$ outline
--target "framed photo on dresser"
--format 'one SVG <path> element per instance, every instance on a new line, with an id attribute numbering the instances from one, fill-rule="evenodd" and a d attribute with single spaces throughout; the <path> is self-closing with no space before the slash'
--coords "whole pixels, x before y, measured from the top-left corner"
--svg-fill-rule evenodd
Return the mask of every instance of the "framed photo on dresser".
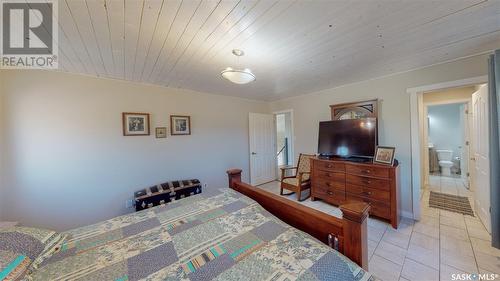
<path id="1" fill-rule="evenodd" d="M 388 165 L 393 165 L 395 152 L 395 147 L 394 147 L 377 146 L 373 162 Z"/>

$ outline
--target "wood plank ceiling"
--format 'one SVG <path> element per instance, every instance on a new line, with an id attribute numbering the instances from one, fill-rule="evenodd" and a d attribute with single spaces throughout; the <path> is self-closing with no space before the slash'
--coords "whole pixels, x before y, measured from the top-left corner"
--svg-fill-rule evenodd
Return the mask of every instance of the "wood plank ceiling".
<path id="1" fill-rule="evenodd" d="M 274 100 L 417 68 L 500 48 L 500 0 L 459 0 L 347 1 L 209 0 L 59 0 L 59 45 L 60 67 L 62 71 L 119 79 L 253 99 Z M 245 85 L 235 85 L 221 78 L 220 73 L 226 66 L 251 68 L 258 81 Z M 238 60 L 230 53 L 233 48 L 243 49 L 246 55 Z"/>

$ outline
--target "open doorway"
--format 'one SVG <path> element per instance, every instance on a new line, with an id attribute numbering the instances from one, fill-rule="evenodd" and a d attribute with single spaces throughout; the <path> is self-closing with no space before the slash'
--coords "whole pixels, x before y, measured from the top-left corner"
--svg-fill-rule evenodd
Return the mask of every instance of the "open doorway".
<path id="1" fill-rule="evenodd" d="M 420 135 L 421 174 L 423 179 L 421 194 L 422 203 L 428 206 L 479 218 L 486 230 L 490 232 L 491 218 L 489 212 L 489 197 L 490 191 L 489 178 L 488 129 L 488 106 L 486 84 L 473 84 L 465 86 L 428 91 L 421 94 Z"/>
<path id="2" fill-rule="evenodd" d="M 282 167 L 289 166 L 293 166 L 294 162 L 293 139 L 293 110 L 287 110 L 285 111 L 275 112 L 276 128 L 276 144 L 277 165 L 276 167 L 278 171 Z M 277 173 L 278 177 L 281 174 Z"/>
<path id="3" fill-rule="evenodd" d="M 427 113 L 428 125 L 427 134 L 428 162 L 426 165 L 429 171 L 429 175 L 442 177 L 459 178 L 461 183 L 465 188 L 469 189 L 468 153 L 469 141 L 467 137 L 469 134 L 468 130 L 469 128 L 463 120 L 468 120 L 468 103 L 454 103 L 450 104 L 440 104 L 427 106 Z"/>
<path id="4" fill-rule="evenodd" d="M 454 178 L 459 185 L 468 190 L 470 186 L 469 158 L 471 141 L 470 136 L 471 108 L 472 95 L 475 91 L 475 86 L 468 86 L 427 93 L 423 93 L 424 118 L 425 118 L 422 141 L 423 159 L 424 187 L 430 183 L 430 179 L 435 179 L 441 177 Z"/>

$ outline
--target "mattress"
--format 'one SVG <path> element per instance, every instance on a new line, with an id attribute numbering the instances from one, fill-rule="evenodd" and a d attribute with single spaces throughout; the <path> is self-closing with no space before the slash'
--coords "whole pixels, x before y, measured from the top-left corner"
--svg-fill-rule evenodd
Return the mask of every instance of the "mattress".
<path id="1" fill-rule="evenodd" d="M 205 193 L 196 195 L 165 205 L 118 217 L 92 225 L 67 231 L 68 237 L 58 252 L 41 264 L 29 277 L 33 280 L 234 280 L 373 280 L 372 276 L 346 257 L 307 234 L 286 224 L 268 212 L 253 200 L 228 188 L 207 190 Z"/>

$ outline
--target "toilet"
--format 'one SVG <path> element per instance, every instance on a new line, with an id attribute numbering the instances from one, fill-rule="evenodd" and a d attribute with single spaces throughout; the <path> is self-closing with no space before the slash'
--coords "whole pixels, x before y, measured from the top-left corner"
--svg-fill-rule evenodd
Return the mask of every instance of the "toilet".
<path id="1" fill-rule="evenodd" d="M 454 164 L 453 165 L 452 159 L 453 151 L 449 150 L 436 150 L 437 155 L 441 172 L 441 175 L 446 176 L 450 176 L 451 174 L 451 168 Z"/>

